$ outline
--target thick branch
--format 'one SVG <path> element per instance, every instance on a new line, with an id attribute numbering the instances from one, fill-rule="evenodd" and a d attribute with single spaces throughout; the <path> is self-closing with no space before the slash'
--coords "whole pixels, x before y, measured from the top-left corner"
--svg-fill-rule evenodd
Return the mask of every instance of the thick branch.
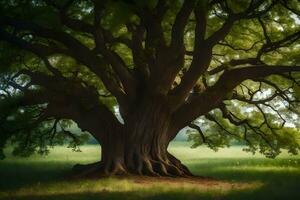
<path id="1" fill-rule="evenodd" d="M 65 45 L 68 49 L 68 55 L 72 55 L 73 58 L 84 64 L 101 79 L 108 90 L 116 97 L 120 104 L 127 104 L 124 95 L 124 93 L 115 81 L 109 77 L 109 68 L 107 63 L 100 58 L 89 49 L 77 40 L 70 35 L 64 32 L 51 30 L 52 29 L 47 29 L 39 26 L 31 22 L 11 19 L 6 17 L 0 17 L 0 24 L 10 25 L 18 29 L 32 31 L 36 35 L 41 37 L 50 38 L 59 42 Z M 12 35 L 4 31 L 2 31 L 1 35 L 3 39 L 15 44 L 15 42 Z"/>
<path id="2" fill-rule="evenodd" d="M 97 91 L 96 93 L 95 88 L 82 86 L 80 83 L 72 80 L 60 79 L 54 76 L 50 76 L 39 72 L 32 72 L 24 69 L 19 75 L 23 74 L 29 76 L 33 85 L 37 85 L 42 87 L 46 90 L 31 91 L 33 90 L 25 90 L 23 97 L 20 102 L 21 107 L 22 106 L 43 104 L 47 103 L 46 108 L 44 111 L 44 116 L 49 117 L 71 119 L 78 123 L 81 129 L 89 131 L 99 140 L 104 136 L 111 127 L 122 127 L 113 113 L 103 104 L 99 101 Z"/>
<path id="3" fill-rule="evenodd" d="M 195 5 L 195 0 L 185 0 L 181 8 L 176 16 L 174 24 L 172 28 L 171 38 L 171 42 L 170 46 L 173 52 L 178 51 L 180 51 L 183 47 L 184 49 L 184 31 L 188 21 L 190 15 Z"/>
<path id="4" fill-rule="evenodd" d="M 193 55 L 193 59 L 189 69 L 183 76 L 180 84 L 176 87 L 172 93 L 176 98 L 175 102 L 176 106 L 177 106 L 184 102 L 189 93 L 196 83 L 200 75 L 204 73 L 209 66 L 210 61 L 212 56 L 212 50 L 205 41 L 207 11 L 207 7 L 204 3 L 198 2 L 195 11 L 196 22 L 195 33 L 195 41 Z"/>
<path id="5" fill-rule="evenodd" d="M 198 117 L 207 113 L 211 110 L 217 107 L 224 99 L 228 93 L 232 91 L 235 87 L 243 81 L 248 79 L 252 79 L 261 77 L 265 77 L 269 75 L 274 74 L 290 72 L 300 72 L 300 66 L 295 66 L 291 67 L 287 66 L 278 66 L 256 65 L 258 66 L 238 68 L 224 72 L 220 78 L 215 85 L 209 88 L 204 92 L 197 97 L 194 98 L 189 102 L 182 106 L 174 113 L 173 118 L 174 124 L 178 124 L 178 130 L 188 125 L 189 122 L 194 120 Z"/>
<path id="6" fill-rule="evenodd" d="M 127 67 L 123 59 L 114 51 L 106 47 L 107 46 L 107 42 L 104 37 L 104 31 L 100 26 L 94 34 L 96 45 L 96 50 L 102 54 L 103 56 L 112 67 L 119 79 L 120 79 L 125 91 L 128 95 L 129 96 L 133 98 L 135 96 L 136 82 L 134 78 Z"/>

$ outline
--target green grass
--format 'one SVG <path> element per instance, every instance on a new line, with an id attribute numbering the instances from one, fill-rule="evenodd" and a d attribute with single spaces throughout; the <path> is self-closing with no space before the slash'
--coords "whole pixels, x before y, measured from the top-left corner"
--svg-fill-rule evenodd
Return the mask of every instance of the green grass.
<path id="1" fill-rule="evenodd" d="M 290 156 L 284 153 L 275 159 L 269 159 L 265 158 L 261 155 L 252 155 L 241 150 L 241 147 L 233 147 L 215 152 L 209 149 L 202 147 L 194 149 L 190 149 L 187 143 L 179 142 L 171 144 L 170 151 L 183 161 L 195 174 L 211 177 L 215 179 L 215 181 L 192 184 L 182 181 L 175 183 L 165 184 L 167 182 L 153 181 L 149 184 L 142 184 L 132 179 L 107 178 L 98 180 L 71 180 L 67 178 L 71 168 L 75 163 L 88 163 L 99 160 L 99 147 L 92 145 L 87 145 L 81 148 L 83 152 L 79 153 L 74 152 L 64 147 L 56 147 L 48 156 L 44 157 L 37 155 L 27 158 L 18 158 L 10 156 L 3 161 L 0 161 L 0 200 L 33 199 L 61 200 L 65 199 L 69 200 L 104 199 L 164 199 L 170 200 L 179 199 L 229 199 L 277 199 L 296 200 L 300 199 L 300 156 Z"/>

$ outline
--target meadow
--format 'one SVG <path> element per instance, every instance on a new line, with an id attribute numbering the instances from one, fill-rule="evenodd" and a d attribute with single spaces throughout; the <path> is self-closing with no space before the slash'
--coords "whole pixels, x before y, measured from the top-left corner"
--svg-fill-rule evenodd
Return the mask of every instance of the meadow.
<path id="1" fill-rule="evenodd" d="M 81 148 L 82 152 L 72 152 L 72 150 L 65 147 L 55 147 L 48 156 L 35 155 L 29 158 L 20 158 L 9 155 L 6 159 L 0 162 L 0 200 L 32 200 L 36 199 L 43 200 L 82 200 L 91 199 L 95 200 L 116 199 L 132 200 L 139 199 L 167 200 L 184 199 L 212 199 L 216 200 L 255 199 L 277 199 L 296 200 L 300 199 L 300 156 L 291 156 L 284 152 L 280 156 L 275 159 L 270 159 L 258 154 L 254 155 L 242 151 L 242 147 L 237 146 L 220 150 L 215 152 L 205 147 L 190 149 L 188 142 L 174 142 L 170 147 L 170 151 L 179 158 L 189 167 L 194 174 L 204 176 L 204 178 L 195 180 L 191 180 L 179 178 L 144 178 L 130 177 L 118 178 L 114 177 L 91 180 L 74 180 L 69 178 L 71 167 L 77 163 L 87 163 L 99 160 L 99 148 L 95 145 L 86 145 Z M 10 149 L 5 150 L 9 153 Z"/>

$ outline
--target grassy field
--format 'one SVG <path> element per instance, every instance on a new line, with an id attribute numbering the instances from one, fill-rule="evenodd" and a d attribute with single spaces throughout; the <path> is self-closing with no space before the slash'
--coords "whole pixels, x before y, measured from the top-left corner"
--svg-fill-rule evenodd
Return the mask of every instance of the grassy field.
<path id="1" fill-rule="evenodd" d="M 170 150 L 179 158 L 196 174 L 213 178 L 194 181 L 190 181 L 185 179 L 131 178 L 108 178 L 97 180 L 71 180 L 67 178 L 71 167 L 76 163 L 87 163 L 99 160 L 99 148 L 94 145 L 87 145 L 81 148 L 81 153 L 72 152 L 71 150 L 64 147 L 57 147 L 46 157 L 42 157 L 37 155 L 26 159 L 22 158 L 9 157 L 3 161 L 0 161 L 0 200 L 23 200 L 25 199 L 54 200 L 119 199 L 162 199 L 166 200 L 181 199 L 212 199 L 217 200 L 226 199 L 230 200 L 241 199 L 277 199 L 296 200 L 300 199 L 300 156 L 289 156 L 284 153 L 275 159 L 267 159 L 260 155 L 251 156 L 253 155 L 243 152 L 240 147 L 234 147 L 227 149 L 223 149 L 218 152 L 214 152 L 209 149 L 202 147 L 194 149 L 190 149 L 187 143 L 181 142 L 176 142 L 171 145 Z"/>

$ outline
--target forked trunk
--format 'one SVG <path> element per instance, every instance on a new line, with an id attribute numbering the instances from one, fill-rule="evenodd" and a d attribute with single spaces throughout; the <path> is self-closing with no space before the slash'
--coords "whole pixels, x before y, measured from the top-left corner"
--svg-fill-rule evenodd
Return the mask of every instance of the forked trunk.
<path id="1" fill-rule="evenodd" d="M 170 125 L 170 114 L 167 106 L 161 103 L 161 99 L 157 98 L 156 101 L 146 102 L 137 107 L 128 117 L 124 128 L 120 129 L 113 127 L 111 132 L 105 135 L 105 138 L 100 141 L 102 151 L 101 162 L 83 166 L 84 165 L 77 165 L 73 169 L 83 175 L 109 175 L 132 174 L 144 175 L 165 176 L 192 176 L 190 172 L 180 161 L 170 154 L 167 150 L 169 143 L 168 135 L 167 135 Z"/>

